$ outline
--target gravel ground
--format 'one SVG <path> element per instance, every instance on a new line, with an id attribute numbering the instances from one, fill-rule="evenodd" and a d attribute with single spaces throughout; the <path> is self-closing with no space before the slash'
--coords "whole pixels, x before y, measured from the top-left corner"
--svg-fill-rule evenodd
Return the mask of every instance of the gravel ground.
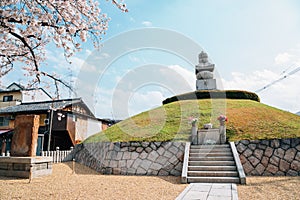
<path id="1" fill-rule="evenodd" d="M 154 200 L 157 199 L 175 199 L 184 189 L 188 185 L 180 184 L 180 179 L 176 177 L 134 176 L 125 176 L 101 175 L 86 167 L 76 163 L 76 174 L 72 174 L 71 163 L 66 163 L 62 164 L 55 164 L 53 167 L 53 174 L 50 176 L 33 179 L 31 183 L 28 183 L 28 179 L 19 179 L 0 177 L 0 199 L 61 199 L 65 200 L 70 199 L 148 199 Z M 239 200 L 254 199 L 256 200 L 263 199 L 278 199 L 282 200 L 289 199 L 293 200 L 300 199 L 300 177 L 247 177 L 247 185 L 239 185 L 238 190 Z"/>

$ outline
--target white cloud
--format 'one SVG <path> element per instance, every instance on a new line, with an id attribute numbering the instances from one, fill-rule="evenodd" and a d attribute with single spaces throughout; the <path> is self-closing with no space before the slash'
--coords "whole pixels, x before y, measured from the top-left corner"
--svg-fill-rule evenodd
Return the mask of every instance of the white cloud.
<path id="1" fill-rule="evenodd" d="M 183 77 L 187 82 L 189 84 L 191 88 L 195 88 L 196 77 L 194 73 L 194 70 L 193 72 L 186 69 L 178 65 L 171 65 L 167 67 L 175 71 Z"/>
<path id="2" fill-rule="evenodd" d="M 280 109 L 286 110 L 294 113 L 300 111 L 300 103 L 299 105 L 300 97 L 300 93 L 299 89 L 300 81 L 300 73 L 296 73 L 295 75 L 289 76 L 285 79 L 270 86 L 258 93 L 262 103 L 276 107 Z M 268 70 L 262 70 L 260 71 L 256 71 L 252 73 L 248 74 L 241 73 L 237 72 L 232 72 L 232 79 L 228 80 L 222 79 L 222 82 L 225 89 L 231 89 L 246 90 L 254 92 L 259 89 L 260 89 L 281 77 L 280 75 Z"/>
<path id="3" fill-rule="evenodd" d="M 279 65 L 284 64 L 285 64 L 290 61 L 291 57 L 292 57 L 289 53 L 285 52 L 286 53 L 281 53 L 276 56 L 275 59 L 275 64 Z"/>
<path id="4" fill-rule="evenodd" d="M 152 26 L 152 22 L 148 21 L 143 21 L 142 24 L 143 25 L 147 27 L 151 27 Z"/>

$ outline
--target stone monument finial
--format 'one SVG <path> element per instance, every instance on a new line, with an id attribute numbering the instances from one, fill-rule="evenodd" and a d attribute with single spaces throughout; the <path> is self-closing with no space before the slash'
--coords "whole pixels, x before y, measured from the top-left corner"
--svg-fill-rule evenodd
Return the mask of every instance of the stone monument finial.
<path id="1" fill-rule="evenodd" d="M 195 73 L 197 78 L 196 87 L 197 90 L 211 90 L 216 89 L 216 81 L 217 80 L 213 79 L 214 64 L 210 63 L 208 60 L 208 55 L 206 52 L 202 51 L 201 52 L 198 56 L 199 60 L 199 62 L 195 67 Z"/>

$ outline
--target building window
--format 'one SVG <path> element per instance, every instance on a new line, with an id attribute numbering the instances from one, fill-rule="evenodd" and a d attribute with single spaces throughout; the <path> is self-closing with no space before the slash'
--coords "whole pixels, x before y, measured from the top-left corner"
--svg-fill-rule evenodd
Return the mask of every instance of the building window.
<path id="1" fill-rule="evenodd" d="M 9 126 L 9 120 L 5 117 L 0 117 L 0 127 L 3 126 Z"/>
<path id="2" fill-rule="evenodd" d="M 3 96 L 3 102 L 6 102 L 13 101 L 13 95 L 6 95 L 8 96 Z"/>

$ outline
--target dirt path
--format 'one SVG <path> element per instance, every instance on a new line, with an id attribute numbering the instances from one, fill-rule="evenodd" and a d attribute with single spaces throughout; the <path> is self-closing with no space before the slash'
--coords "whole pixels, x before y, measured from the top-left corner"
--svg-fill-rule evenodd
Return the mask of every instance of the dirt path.
<path id="1" fill-rule="evenodd" d="M 180 178 L 176 177 L 134 176 L 123 176 L 101 175 L 90 169 L 77 163 L 76 166 L 76 174 L 72 174 L 71 163 L 55 164 L 53 167 L 53 175 L 35 179 L 29 184 L 27 179 L 17 179 L 0 177 L 0 199 L 61 199 L 65 200 L 72 199 L 117 199 L 121 200 L 126 199 L 147 199 L 151 200 L 162 199 L 175 199 L 184 189 L 188 185 L 180 184 Z M 240 200 L 247 200 L 252 199 L 257 200 L 264 199 L 295 200 L 300 199 L 300 177 L 247 177 L 247 186 L 238 185 L 238 194 Z"/>

